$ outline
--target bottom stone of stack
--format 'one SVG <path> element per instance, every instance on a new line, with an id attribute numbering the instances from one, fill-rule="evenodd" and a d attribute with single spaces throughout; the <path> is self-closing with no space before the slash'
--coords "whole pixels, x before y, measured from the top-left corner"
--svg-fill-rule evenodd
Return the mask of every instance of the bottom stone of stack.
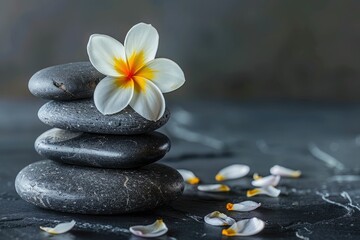
<path id="1" fill-rule="evenodd" d="M 22 199 L 39 207 L 64 212 L 88 214 L 115 214 L 142 211 L 152 209 L 170 202 L 178 198 L 182 194 L 184 187 L 183 178 L 176 170 L 164 165 L 155 163 L 141 168 L 128 170 L 112 169 L 105 169 L 62 164 L 51 160 L 44 160 L 29 165 L 20 171 L 15 181 L 16 190 Z"/>

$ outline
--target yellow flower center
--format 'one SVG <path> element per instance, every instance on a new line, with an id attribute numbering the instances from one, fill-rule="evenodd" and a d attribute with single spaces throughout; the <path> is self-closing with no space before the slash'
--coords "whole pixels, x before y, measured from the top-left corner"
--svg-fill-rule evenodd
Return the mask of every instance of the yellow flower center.
<path id="1" fill-rule="evenodd" d="M 135 52 L 129 57 L 128 57 L 126 61 L 120 58 L 114 58 L 114 66 L 116 70 L 122 77 L 117 78 L 119 79 L 118 83 L 119 87 L 129 87 L 132 85 L 128 83 L 133 82 L 135 91 L 140 92 L 145 92 L 146 88 L 146 80 L 150 80 L 154 79 L 154 77 L 156 70 L 152 69 L 145 63 L 145 59 L 144 52 L 140 51 L 141 52 Z"/>

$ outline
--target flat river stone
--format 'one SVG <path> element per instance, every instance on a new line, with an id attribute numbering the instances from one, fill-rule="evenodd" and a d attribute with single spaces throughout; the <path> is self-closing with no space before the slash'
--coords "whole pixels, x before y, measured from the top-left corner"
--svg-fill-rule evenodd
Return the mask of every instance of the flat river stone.
<path id="1" fill-rule="evenodd" d="M 29 81 L 28 87 L 31 93 L 37 97 L 53 100 L 70 100 L 86 98 L 92 98 L 94 90 L 99 81 L 105 77 L 94 68 L 90 62 L 74 62 L 76 63 L 71 63 L 49 67 L 41 70 L 34 74 Z"/>
<path id="2" fill-rule="evenodd" d="M 51 101 L 43 105 L 38 112 L 38 116 L 41 121 L 53 127 L 74 131 L 108 134 L 117 134 L 124 135 L 141 134 L 154 131 L 164 125 L 168 120 L 170 116 L 170 112 L 166 108 L 164 115 L 156 122 L 145 119 L 136 112 L 129 106 L 120 112 L 112 115 L 103 115 L 96 108 L 92 99 L 84 99 L 86 100 L 66 101 Z"/>
<path id="3" fill-rule="evenodd" d="M 114 214 L 143 211 L 152 209 L 170 202 L 178 198 L 182 194 L 184 187 L 183 179 L 177 171 L 167 166 L 160 164 L 153 164 L 134 170 L 104 169 L 63 164 L 48 160 L 44 160 L 29 165 L 19 172 L 15 181 L 16 192 L 26 201 L 42 208 L 50 209 L 63 212 L 90 214 Z"/>
<path id="4" fill-rule="evenodd" d="M 41 155 L 49 159 L 69 164 L 109 168 L 133 168 L 143 166 L 154 162 L 162 158 L 170 149 L 170 140 L 163 134 L 155 132 L 139 135 L 103 135 L 87 133 L 75 132 L 54 128 L 44 133 L 38 137 L 35 143 L 35 149 Z"/>

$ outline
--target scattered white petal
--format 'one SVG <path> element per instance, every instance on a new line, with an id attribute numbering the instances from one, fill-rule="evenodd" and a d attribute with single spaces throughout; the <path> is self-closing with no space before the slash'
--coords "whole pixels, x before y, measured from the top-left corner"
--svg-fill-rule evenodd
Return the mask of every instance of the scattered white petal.
<path id="1" fill-rule="evenodd" d="M 224 181 L 224 180 L 240 178 L 245 176 L 249 173 L 250 169 L 250 167 L 246 165 L 238 164 L 233 164 L 235 165 L 231 165 L 220 170 L 215 177 L 216 180 L 219 181 Z"/>
<path id="2" fill-rule="evenodd" d="M 245 212 L 254 210 L 261 206 L 261 203 L 259 203 L 252 201 L 243 201 L 243 202 L 232 204 L 234 203 L 228 203 L 226 206 L 227 210 L 232 211 L 240 211 Z"/>
<path id="3" fill-rule="evenodd" d="M 197 184 L 201 181 L 200 180 L 197 176 L 196 178 L 195 174 L 191 171 L 183 169 L 178 169 L 177 171 L 180 173 L 184 180 L 186 182 L 193 185 L 193 184 Z"/>
<path id="4" fill-rule="evenodd" d="M 90 36 L 89 41 L 87 46 L 87 50 L 89 57 L 91 63 L 97 70 L 105 75 L 114 77 L 118 77 L 121 75 L 114 66 L 115 59 L 125 59 L 125 53 L 124 46 L 119 42 L 115 39 L 109 36 L 100 34 L 94 34 Z"/>
<path id="5" fill-rule="evenodd" d="M 233 224 L 230 228 L 227 229 L 223 229 L 222 234 L 222 235 L 227 236 L 249 236 L 254 235 L 258 233 L 263 230 L 265 226 L 265 222 L 255 217 L 252 217 L 254 218 L 241 220 Z"/>
<path id="6" fill-rule="evenodd" d="M 167 93 L 173 91 L 179 88 L 183 85 L 185 81 L 185 77 L 183 72 L 182 70 L 176 63 L 169 59 L 162 58 L 158 58 L 153 60 L 148 63 L 147 64 L 148 67 L 153 70 L 154 74 L 154 75 L 153 79 L 149 79 L 162 91 L 160 92 Z"/>
<path id="7" fill-rule="evenodd" d="M 268 176 L 259 178 L 256 180 L 252 181 L 252 185 L 258 187 L 275 186 L 277 186 L 279 182 L 281 177 L 278 175 L 270 175 Z"/>
<path id="8" fill-rule="evenodd" d="M 164 235 L 166 232 L 167 234 L 168 229 L 164 222 L 162 220 L 158 220 L 153 223 L 154 224 L 147 225 L 143 225 L 133 226 L 129 229 L 131 233 L 137 236 L 148 238 L 158 237 Z"/>
<path id="9" fill-rule="evenodd" d="M 151 24 L 139 23 L 132 27 L 126 35 L 124 45 L 127 58 L 128 58 L 134 53 L 143 52 L 144 56 L 145 63 L 150 61 L 154 59 L 158 48 L 159 36 L 157 31 Z"/>
<path id="10" fill-rule="evenodd" d="M 222 213 L 218 211 L 215 211 L 205 216 L 204 219 L 207 224 L 215 226 L 225 226 L 232 225 L 236 222 L 233 218 L 229 217 L 223 213 Z"/>
<path id="11" fill-rule="evenodd" d="M 272 186 L 267 186 L 265 187 L 252 189 L 247 191 L 247 197 L 251 197 L 257 195 L 261 195 L 261 194 L 270 196 L 271 197 L 277 197 L 281 194 L 279 193 L 282 191 Z"/>
<path id="12" fill-rule="evenodd" d="M 145 92 L 137 92 L 135 89 L 130 105 L 133 109 L 143 117 L 151 121 L 156 121 L 160 119 L 163 115 L 165 110 L 165 100 L 161 92 L 155 84 L 148 80 L 144 79 L 146 86 Z M 141 77 L 136 77 L 139 79 Z"/>
<path id="13" fill-rule="evenodd" d="M 254 173 L 253 175 L 253 179 L 256 180 L 257 180 L 263 177 L 261 176 L 257 173 Z"/>
<path id="14" fill-rule="evenodd" d="M 275 165 L 270 169 L 270 173 L 274 175 L 279 175 L 283 177 L 292 177 L 296 178 L 300 177 L 301 173 L 301 171 L 299 170 L 294 170 L 277 165 Z"/>
<path id="15" fill-rule="evenodd" d="M 226 185 L 222 184 L 209 184 L 205 185 L 199 185 L 198 188 L 199 191 L 210 192 L 226 192 L 230 191 L 230 187 Z"/>
<path id="16" fill-rule="evenodd" d="M 40 226 L 40 229 L 48 233 L 56 235 L 56 234 L 60 234 L 65 233 L 69 231 L 75 226 L 76 222 L 73 220 L 70 222 L 61 223 L 57 225 L 53 228 L 48 227 L 44 227 Z"/>

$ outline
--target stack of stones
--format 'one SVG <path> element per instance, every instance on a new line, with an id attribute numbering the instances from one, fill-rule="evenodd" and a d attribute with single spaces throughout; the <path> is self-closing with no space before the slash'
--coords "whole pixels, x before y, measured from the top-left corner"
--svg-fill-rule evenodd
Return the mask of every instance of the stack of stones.
<path id="1" fill-rule="evenodd" d="M 44 133 L 38 137 L 35 143 L 35 149 L 42 156 L 51 160 L 45 160 L 33 163 L 24 168 L 17 176 L 15 184 L 18 194 L 25 200 L 40 207 L 59 211 L 89 214 L 114 214 L 147 210 L 160 206 L 178 198 L 182 193 L 184 186 L 182 176 L 175 170 L 162 164 L 154 163 L 162 158 L 170 150 L 170 142 L 167 136 L 153 131 L 165 125 L 171 115 L 167 109 L 160 120 L 155 122 L 146 120 L 129 107 L 114 115 L 102 115 L 95 107 L 92 99 L 94 90 L 97 84 L 104 76 L 97 72 L 89 62 L 79 62 L 49 67 L 38 72 L 29 80 L 29 89 L 35 96 L 52 100 L 41 107 L 37 115 L 41 121 L 54 128 Z"/>

